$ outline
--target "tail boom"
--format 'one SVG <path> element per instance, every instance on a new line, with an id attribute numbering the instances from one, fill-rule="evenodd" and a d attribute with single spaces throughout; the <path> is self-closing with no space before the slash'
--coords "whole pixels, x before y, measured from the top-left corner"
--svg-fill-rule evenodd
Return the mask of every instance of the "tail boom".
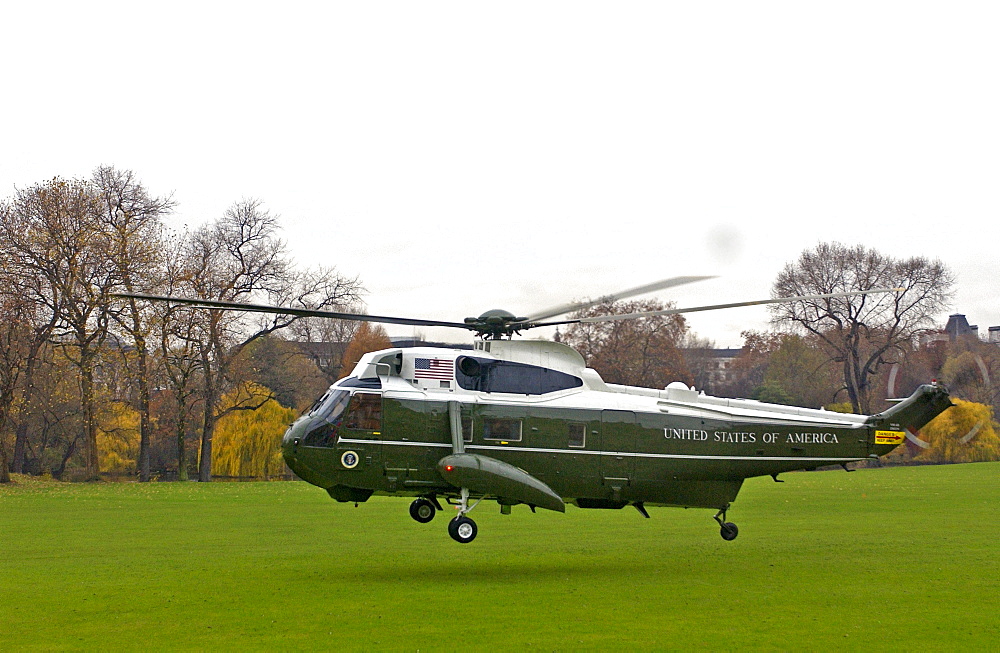
<path id="1" fill-rule="evenodd" d="M 946 388 L 942 385 L 935 382 L 920 386 L 912 395 L 885 411 L 871 416 L 867 421 L 874 434 L 874 453 L 881 456 L 898 446 L 905 438 L 905 431 L 916 432 L 940 414 L 954 405 Z"/>

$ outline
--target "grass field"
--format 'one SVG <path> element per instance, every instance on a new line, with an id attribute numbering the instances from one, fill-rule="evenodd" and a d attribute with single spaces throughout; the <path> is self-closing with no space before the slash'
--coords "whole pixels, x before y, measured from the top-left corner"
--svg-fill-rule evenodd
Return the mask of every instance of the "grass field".
<path id="1" fill-rule="evenodd" d="M 322 490 L 300 482 L 251 483 L 65 484 L 21 478 L 16 486 L 0 488 L 0 650 L 327 649 L 457 650 L 690 649 L 826 650 L 833 648 L 895 650 L 995 650 L 1000 640 L 1000 558 L 995 510 L 1000 503 L 1000 463 L 950 466 L 787 474 L 782 485 L 765 478 L 748 481 L 728 517 L 741 527 L 737 541 L 723 542 L 709 510 L 651 509 L 652 519 L 644 519 L 635 511 L 585 511 L 570 507 L 565 515 L 520 507 L 501 517 L 494 503 L 482 505 L 472 513 L 480 527 L 478 540 L 463 546 L 447 537 L 444 514 L 425 526 L 409 519 L 406 499 L 375 498 L 359 507 L 332 502 Z"/>

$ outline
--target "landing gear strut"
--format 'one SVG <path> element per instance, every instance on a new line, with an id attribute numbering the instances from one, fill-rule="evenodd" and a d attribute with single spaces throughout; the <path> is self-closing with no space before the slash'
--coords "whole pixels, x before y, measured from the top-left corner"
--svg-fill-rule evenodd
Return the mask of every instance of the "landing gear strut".
<path id="1" fill-rule="evenodd" d="M 725 508 L 721 508 L 714 518 L 720 525 L 720 534 L 723 539 L 727 541 L 732 541 L 738 536 L 738 529 L 735 523 L 725 521 L 728 506 Z"/>

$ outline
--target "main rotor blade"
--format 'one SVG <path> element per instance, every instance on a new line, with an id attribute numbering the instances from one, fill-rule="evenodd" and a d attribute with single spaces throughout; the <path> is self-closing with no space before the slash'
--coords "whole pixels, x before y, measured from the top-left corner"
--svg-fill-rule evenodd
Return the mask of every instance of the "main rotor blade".
<path id="1" fill-rule="evenodd" d="M 194 308 L 219 309 L 287 315 L 328 318 L 393 324 L 413 326 L 437 326 L 461 328 L 467 330 L 477 330 L 464 323 L 385 316 L 380 316 L 352 313 L 275 306 L 168 296 L 118 293 L 112 296 L 124 298 L 134 298 L 155 301 L 163 301 L 190 306 Z"/>
<path id="2" fill-rule="evenodd" d="M 786 303 L 794 301 L 833 298 L 883 293 L 900 292 L 905 288 L 890 288 L 886 289 L 875 289 L 864 291 L 854 291 L 811 295 L 793 296 L 752 301 L 662 310 L 627 314 L 596 316 L 556 322 L 540 323 L 532 324 L 531 327 L 551 326 L 580 323 L 592 323 L 643 318 L 648 317 L 689 313 L 730 308 L 780 303 Z"/>
<path id="3" fill-rule="evenodd" d="M 708 279 L 715 278 L 714 276 L 679 276 L 603 296 L 594 300 L 579 302 L 569 303 L 543 310 L 529 316 L 525 321 L 532 322 L 546 319 L 567 313 L 586 309 L 603 303 L 607 303 L 664 289 Z"/>

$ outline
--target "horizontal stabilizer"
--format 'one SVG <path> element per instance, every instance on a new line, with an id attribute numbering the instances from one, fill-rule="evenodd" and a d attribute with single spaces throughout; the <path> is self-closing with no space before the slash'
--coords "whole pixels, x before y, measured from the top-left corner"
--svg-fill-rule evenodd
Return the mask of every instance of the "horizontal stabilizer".
<path id="1" fill-rule="evenodd" d="M 475 493 L 521 502 L 526 504 L 565 513 L 565 505 L 562 499 L 544 483 L 523 470 L 502 461 L 485 456 L 466 453 L 447 455 L 439 461 L 437 468 L 442 477 L 453 486 L 460 488 L 466 488 Z"/>

